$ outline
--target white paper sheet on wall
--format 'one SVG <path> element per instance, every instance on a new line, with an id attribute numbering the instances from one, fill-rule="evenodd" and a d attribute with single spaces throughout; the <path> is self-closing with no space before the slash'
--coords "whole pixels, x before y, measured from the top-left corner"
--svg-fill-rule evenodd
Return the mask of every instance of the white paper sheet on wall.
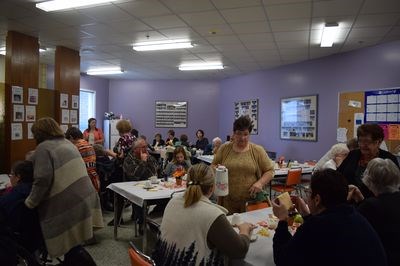
<path id="1" fill-rule="evenodd" d="M 349 131 L 345 128 L 338 128 L 337 131 L 337 142 L 346 142 L 347 140 L 347 131 Z"/>

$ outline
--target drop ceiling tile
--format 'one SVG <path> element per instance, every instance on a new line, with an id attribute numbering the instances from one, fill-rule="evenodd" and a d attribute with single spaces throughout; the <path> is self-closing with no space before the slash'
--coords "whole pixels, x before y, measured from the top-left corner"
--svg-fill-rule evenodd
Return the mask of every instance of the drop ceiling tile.
<path id="1" fill-rule="evenodd" d="M 272 42 L 273 40 L 273 34 L 271 33 L 262 33 L 258 34 L 244 34 L 238 35 L 238 36 L 242 42 L 246 44 L 249 43 L 265 43 Z"/>
<path id="2" fill-rule="evenodd" d="M 276 47 L 276 46 L 275 42 L 265 42 L 261 43 L 257 42 L 252 42 L 250 43 L 246 43 L 245 46 L 247 49 L 252 50 L 264 50 L 275 49 Z"/>
<path id="3" fill-rule="evenodd" d="M 218 25 L 200 26 L 194 26 L 193 29 L 201 35 L 207 37 L 205 36 L 210 36 L 229 35 L 233 35 L 234 33 L 228 24 L 220 24 L 222 25 Z"/>
<path id="4" fill-rule="evenodd" d="M 268 6 L 269 5 L 279 5 L 286 4 L 297 3 L 306 2 L 310 2 L 313 0 L 263 0 L 263 3 Z"/>
<path id="5" fill-rule="evenodd" d="M 135 32 L 128 35 L 132 40 L 134 42 L 138 42 L 155 41 L 166 40 L 167 38 L 159 32 L 157 31 L 144 31 L 142 32 Z"/>
<path id="6" fill-rule="evenodd" d="M 208 12 L 187 13 L 181 14 L 180 17 L 186 21 L 189 25 L 194 26 L 216 25 L 226 24 L 225 23 L 225 21 L 220 15 L 217 11 L 206 11 Z"/>
<path id="7" fill-rule="evenodd" d="M 153 16 L 168 15 L 172 13 L 172 12 L 158 1 L 152 0 L 146 0 L 144 1 L 135 1 L 126 3 L 118 4 L 116 5 L 118 6 L 122 9 L 139 18 L 149 17 Z"/>
<path id="8" fill-rule="evenodd" d="M 42 15 L 46 13 L 43 12 L 39 13 L 33 9 L 26 8 L 20 5 L 16 5 L 14 1 L 10 3 L 8 2 L 3 2 L 3 0 L 0 4 L 0 17 L 6 17 L 10 19 L 19 19 L 27 17 L 32 17 L 36 16 L 40 14 Z"/>
<path id="9" fill-rule="evenodd" d="M 225 35 L 223 36 L 213 36 L 205 38 L 210 42 L 210 43 L 215 45 L 218 44 L 239 44 L 240 42 L 240 40 L 234 35 Z"/>
<path id="10" fill-rule="evenodd" d="M 250 51 L 250 54 L 254 57 L 257 62 L 275 61 L 279 61 L 280 59 L 280 55 L 277 50 L 259 50 L 255 51 Z"/>
<path id="11" fill-rule="evenodd" d="M 79 29 L 84 32 L 95 36 L 100 35 L 102 35 L 112 33 L 115 31 L 110 27 L 106 25 L 98 23 L 94 24 L 84 25 L 79 26 Z"/>
<path id="12" fill-rule="evenodd" d="M 294 19 L 292 20 L 272 20 L 271 19 L 270 24 L 272 31 L 276 32 L 283 31 L 292 31 L 309 30 L 310 28 L 310 19 Z"/>
<path id="13" fill-rule="evenodd" d="M 237 53 L 237 51 L 241 51 L 245 50 L 245 47 L 241 44 L 219 44 L 214 47 L 219 51 L 223 53 L 224 55 L 227 54 L 234 52 Z"/>
<path id="14" fill-rule="evenodd" d="M 125 20 L 121 20 L 121 21 L 107 23 L 107 25 L 113 29 L 114 30 L 121 33 L 126 33 L 140 31 L 152 30 L 151 27 L 150 27 L 143 23 L 139 20 L 135 19 L 129 19 Z"/>
<path id="15" fill-rule="evenodd" d="M 227 9 L 221 10 L 222 15 L 223 15 L 227 22 L 231 23 L 246 22 L 261 21 L 265 21 L 266 17 L 263 9 L 259 7 L 247 7 L 249 8 L 245 8 Z"/>
<path id="16" fill-rule="evenodd" d="M 313 11 L 312 13 L 313 17 L 335 16 L 344 15 L 356 15 L 358 12 L 360 7 L 363 2 L 363 0 L 354 0 L 350 1 L 346 0 L 332 0 L 328 1 L 317 1 L 313 3 Z"/>
<path id="17" fill-rule="evenodd" d="M 260 33 L 265 32 L 271 32 L 271 31 L 270 27 L 266 21 L 262 21 L 264 22 L 256 22 L 238 23 L 234 23 L 230 24 L 234 32 L 238 34 Z"/>
<path id="18" fill-rule="evenodd" d="M 196 55 L 201 59 L 208 61 L 217 60 L 221 60 L 223 56 L 221 55 L 223 54 L 217 53 L 197 53 Z"/>
<path id="19" fill-rule="evenodd" d="M 189 50 L 193 53 L 208 53 L 217 52 L 217 50 L 214 46 L 208 45 L 198 45 L 194 47 Z"/>
<path id="20" fill-rule="evenodd" d="M 161 2 L 165 5 L 170 9 L 177 13 L 196 12 L 202 11 L 215 10 L 215 8 L 211 3 L 210 1 L 206 0 L 207 1 L 191 0 L 164 0 Z"/>
<path id="21" fill-rule="evenodd" d="M 305 18 L 309 18 L 311 15 L 311 3 L 307 2 L 303 2 L 301 3 L 278 5 L 270 6 L 266 7 L 267 17 L 268 15 L 269 20 L 290 19 Z"/>
<path id="22" fill-rule="evenodd" d="M 194 41 L 201 38 L 198 34 L 191 29 L 186 27 L 182 28 L 164 29 L 159 30 L 160 33 L 170 39 L 188 39 Z"/>
<path id="23" fill-rule="evenodd" d="M 368 38 L 383 37 L 390 29 L 390 27 L 376 27 L 372 28 L 353 28 L 350 32 L 348 38 L 349 39 L 359 39 Z"/>
<path id="24" fill-rule="evenodd" d="M 362 15 L 363 14 L 386 13 L 400 12 L 400 1 L 396 0 L 366 0 L 361 10 Z"/>
<path id="25" fill-rule="evenodd" d="M 278 42 L 293 41 L 301 41 L 305 42 L 308 41 L 309 36 L 309 32 L 307 31 L 294 31 L 290 32 L 278 32 L 274 33 L 275 40 Z"/>
<path id="26" fill-rule="evenodd" d="M 45 29 L 60 28 L 68 26 L 62 23 L 58 22 L 51 17 L 46 15 L 41 15 L 43 16 L 38 16 L 25 18 L 19 19 L 18 22 L 24 24 L 29 25 L 29 27 L 35 30 L 43 30 Z"/>
<path id="27" fill-rule="evenodd" d="M 173 28 L 186 26 L 186 24 L 180 19 L 177 16 L 173 15 L 169 15 L 165 16 L 163 16 L 144 18 L 142 21 L 149 25 L 155 29 Z"/>
<path id="28" fill-rule="evenodd" d="M 292 41 L 290 42 L 277 42 L 277 44 L 276 44 L 279 48 L 280 49 L 301 49 L 308 48 L 309 45 L 308 42 L 302 42 Z"/>
<path id="29" fill-rule="evenodd" d="M 101 22 L 105 22 L 122 20 L 132 18 L 130 14 L 116 6 L 112 5 L 106 5 L 104 6 L 98 6 L 89 8 L 81 9 L 79 10 L 79 14 L 80 13 L 93 18 Z"/>
<path id="30" fill-rule="evenodd" d="M 259 0 L 245 0 L 247 1 L 239 0 L 211 0 L 218 9 L 234 8 L 243 7 L 256 6 L 260 6 L 262 2 Z"/>
<path id="31" fill-rule="evenodd" d="M 340 51 L 343 52 L 366 47 L 375 45 L 381 38 L 365 38 L 361 41 L 353 40 L 347 40 Z"/>
<path id="32" fill-rule="evenodd" d="M 78 12 L 79 11 L 72 10 L 71 11 L 65 12 L 53 12 L 49 14 L 49 17 L 53 18 L 53 19 L 66 25 L 72 26 L 76 26 L 81 25 L 90 24 L 95 22 L 95 19 Z"/>
<path id="33" fill-rule="evenodd" d="M 391 26 L 396 24 L 396 23 L 400 18 L 400 13 L 396 13 L 398 14 L 383 14 L 363 15 L 359 15 L 353 27 L 357 28 L 360 27 L 368 27 L 387 26 Z"/>
<path id="34" fill-rule="evenodd" d="M 306 60 L 308 59 L 308 55 L 306 54 L 287 54 L 283 53 L 282 55 L 281 53 L 282 60 L 285 61 L 301 61 Z"/>

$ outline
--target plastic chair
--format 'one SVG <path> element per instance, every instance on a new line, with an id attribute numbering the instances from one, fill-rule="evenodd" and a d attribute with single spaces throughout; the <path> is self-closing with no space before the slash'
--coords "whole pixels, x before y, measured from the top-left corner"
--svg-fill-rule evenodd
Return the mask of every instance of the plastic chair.
<path id="1" fill-rule="evenodd" d="M 246 212 L 262 209 L 270 207 L 270 205 L 268 201 L 260 201 L 256 202 L 252 201 L 248 201 L 247 203 L 246 201 Z"/>
<path id="2" fill-rule="evenodd" d="M 153 266 L 156 264 L 155 263 L 151 258 L 140 251 L 139 251 L 133 243 L 134 242 L 130 242 L 130 246 L 128 250 L 128 253 L 130 258 L 131 264 L 131 266 Z"/>
<path id="3" fill-rule="evenodd" d="M 301 182 L 301 177 L 302 171 L 301 167 L 296 169 L 289 169 L 285 184 L 272 184 L 271 188 L 276 192 L 282 193 L 287 192 L 297 191 L 299 195 L 301 195 L 301 191 L 299 185 Z"/>

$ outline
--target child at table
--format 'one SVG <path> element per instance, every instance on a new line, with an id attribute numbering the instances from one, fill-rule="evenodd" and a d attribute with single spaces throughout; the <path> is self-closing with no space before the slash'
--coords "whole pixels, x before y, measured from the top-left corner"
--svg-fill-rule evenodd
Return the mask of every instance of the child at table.
<path id="1" fill-rule="evenodd" d="M 186 150 L 182 147 L 178 147 L 174 150 L 173 154 L 173 158 L 171 162 L 169 162 L 164 171 L 165 176 L 172 176 L 174 172 L 178 170 L 183 168 L 186 173 L 191 166 L 191 162 L 187 158 Z"/>

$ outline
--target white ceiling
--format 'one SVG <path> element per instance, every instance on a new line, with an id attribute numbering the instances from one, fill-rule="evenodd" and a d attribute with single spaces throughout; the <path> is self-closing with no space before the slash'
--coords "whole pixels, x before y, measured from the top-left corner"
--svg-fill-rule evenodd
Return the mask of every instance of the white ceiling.
<path id="1" fill-rule="evenodd" d="M 35 3 L 43 0 L 0 0 L 0 45 L 4 47 L 8 29 L 38 37 L 41 45 L 47 47 L 47 51 L 41 54 L 41 62 L 52 64 L 54 60 L 54 48 L 59 45 L 80 51 L 82 73 L 93 67 L 108 66 L 121 66 L 126 72 L 121 75 L 105 77 L 112 78 L 137 79 L 220 79 L 255 71 L 308 60 L 400 39 L 400 0 L 158 0 L 121 0 L 95 7 L 48 13 L 35 8 Z M 172 39 L 189 38 L 197 45 L 190 49 L 150 52 L 137 52 L 132 49 L 132 44 L 139 41 Z M 331 48 L 319 48 L 322 26 L 327 22 L 338 22 L 340 27 L 340 36 L 338 42 Z M 224 70 L 181 72 L 176 67 L 181 63 L 211 61 L 221 60 L 226 67 Z"/>

